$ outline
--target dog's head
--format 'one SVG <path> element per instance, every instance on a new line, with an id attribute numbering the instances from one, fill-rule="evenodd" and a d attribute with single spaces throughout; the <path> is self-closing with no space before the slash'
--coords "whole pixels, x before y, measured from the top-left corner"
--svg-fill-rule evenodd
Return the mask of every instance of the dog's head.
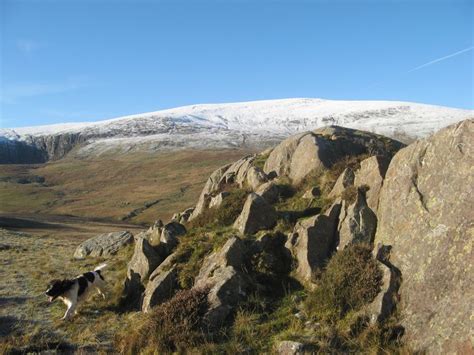
<path id="1" fill-rule="evenodd" d="M 56 299 L 56 298 L 62 295 L 69 290 L 69 289 L 71 285 L 71 281 L 69 280 L 60 280 L 57 279 L 53 280 L 49 283 L 47 291 L 45 293 L 49 298 L 50 303 Z"/>

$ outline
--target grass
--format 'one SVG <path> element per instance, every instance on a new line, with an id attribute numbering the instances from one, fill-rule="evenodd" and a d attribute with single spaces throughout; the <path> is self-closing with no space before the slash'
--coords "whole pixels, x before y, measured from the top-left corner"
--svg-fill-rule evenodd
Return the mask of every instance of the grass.
<path id="1" fill-rule="evenodd" d="M 0 251 L 1 266 L 0 271 L 0 298 L 2 302 L 0 309 L 0 334 L 4 335 L 0 340 L 0 353 L 7 353 L 14 350 L 29 351 L 38 351 L 48 349 L 69 349 L 88 348 L 97 351 L 110 348 L 115 332 L 129 322 L 129 315 L 118 313 L 116 307 L 122 291 L 122 284 L 125 277 L 127 263 L 133 251 L 133 246 L 129 246 L 111 259 L 107 260 L 108 266 L 104 273 L 108 285 L 106 292 L 107 297 L 105 301 L 97 296 L 83 304 L 73 322 L 69 323 L 60 320 L 65 311 L 65 306 L 59 301 L 49 304 L 44 293 L 47 283 L 54 278 L 73 277 L 82 272 L 89 271 L 104 260 L 100 258 L 95 258 L 77 261 L 72 258 L 76 243 L 69 238 L 50 234 L 36 235 L 0 230 L 0 244 L 9 246 Z"/>
<path id="2" fill-rule="evenodd" d="M 142 353 L 160 353 L 183 352 L 190 348 L 198 345 L 204 343 L 206 338 L 205 331 L 206 326 L 204 318 L 205 313 L 208 308 L 208 304 L 207 299 L 208 289 L 179 290 L 170 300 L 154 308 L 150 314 L 146 316 L 141 325 L 131 330 L 127 330 L 117 337 L 116 349 L 121 353 L 129 354 Z"/>
<path id="3" fill-rule="evenodd" d="M 140 153 L 83 159 L 68 158 L 39 165 L 0 165 L 0 193 L 1 209 L 3 213 L 22 213 L 67 214 L 86 217 L 98 217 L 118 220 L 133 210 L 144 206 L 146 202 L 159 199 L 159 203 L 147 209 L 129 222 L 150 224 L 159 218 L 167 221 L 174 212 L 187 208 L 195 203 L 206 180 L 212 171 L 221 166 L 234 161 L 249 153 L 248 151 L 227 149 L 216 151 L 186 151 L 155 153 Z M 19 184 L 14 181 L 19 178 L 27 178 L 32 176 L 40 176 L 46 178 L 44 183 Z"/>
<path id="4" fill-rule="evenodd" d="M 188 224 L 190 228 L 215 227 L 224 227 L 232 225 L 242 211 L 244 204 L 249 193 L 249 191 L 235 187 L 232 187 L 226 191 L 230 194 L 223 199 L 221 206 L 210 208 L 205 210 L 196 218 L 190 222 Z"/>

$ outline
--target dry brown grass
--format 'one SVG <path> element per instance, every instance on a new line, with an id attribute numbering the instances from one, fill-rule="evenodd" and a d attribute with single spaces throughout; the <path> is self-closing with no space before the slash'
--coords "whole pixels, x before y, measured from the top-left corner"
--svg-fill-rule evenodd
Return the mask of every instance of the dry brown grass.
<path id="1" fill-rule="evenodd" d="M 151 353 L 155 352 L 162 353 L 168 353 L 176 351 L 181 353 L 192 347 L 197 346 L 205 342 L 206 338 L 204 315 L 208 307 L 207 295 L 209 290 L 205 288 L 201 289 L 181 290 L 172 298 L 168 301 L 154 308 L 150 314 L 145 317 L 141 326 L 132 330 L 128 330 L 119 335 L 117 340 L 116 348 L 120 353 L 133 354 L 140 352 Z"/>
<path id="2" fill-rule="evenodd" d="M 0 229 L 0 299 L 0 353 L 7 353 L 11 351 L 36 351 L 50 349 L 69 349 L 86 348 L 94 351 L 110 349 L 114 333 L 129 322 L 131 316 L 117 313 L 115 307 L 121 292 L 127 264 L 134 246 L 130 246 L 111 259 L 107 260 L 108 266 L 104 273 L 107 283 L 106 300 L 96 296 L 84 303 L 79 309 L 79 315 L 73 318 L 73 322 L 65 322 L 60 320 L 65 311 L 65 306 L 60 302 L 48 303 L 44 292 L 49 281 L 54 278 L 69 278 L 92 269 L 105 260 L 96 258 L 79 261 L 72 259 L 73 252 L 79 241 L 72 240 L 65 234 L 45 230 L 43 234 L 30 234 L 8 231 Z"/>
<path id="3" fill-rule="evenodd" d="M 214 151 L 187 151 L 155 153 L 141 153 L 85 159 L 65 159 L 41 165 L 0 165 L 0 200 L 0 208 L 3 213 L 33 213 L 66 214 L 88 217 L 95 217 L 119 219 L 135 209 L 143 207 L 145 203 L 156 200 L 161 201 L 129 221 L 135 223 L 150 223 L 159 218 L 167 221 L 174 212 L 180 211 L 195 204 L 205 181 L 213 170 L 225 164 L 236 160 L 249 153 L 247 150 L 230 150 Z M 33 175 L 45 177 L 45 183 L 20 184 L 4 180 L 9 177 L 27 177 Z"/>

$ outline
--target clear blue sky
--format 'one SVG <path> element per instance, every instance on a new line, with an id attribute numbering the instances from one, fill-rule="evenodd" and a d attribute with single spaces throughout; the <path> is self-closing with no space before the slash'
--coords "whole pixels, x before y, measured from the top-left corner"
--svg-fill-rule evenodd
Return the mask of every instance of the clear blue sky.
<path id="1" fill-rule="evenodd" d="M 222 0 L 208 1 L 56 0 L 0 0 L 1 41 L 1 126 L 12 127 L 72 121 L 89 121 L 191 104 L 294 97 L 316 97 L 332 99 L 372 99 L 412 101 L 473 109 L 473 0 L 378 1 L 308 1 Z"/>

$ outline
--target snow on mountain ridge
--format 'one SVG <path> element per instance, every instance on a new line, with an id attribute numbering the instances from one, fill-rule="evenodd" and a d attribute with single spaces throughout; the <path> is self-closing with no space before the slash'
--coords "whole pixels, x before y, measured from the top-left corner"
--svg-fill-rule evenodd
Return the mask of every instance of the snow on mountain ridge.
<path id="1" fill-rule="evenodd" d="M 328 125 L 336 125 L 366 130 L 392 137 L 397 136 L 416 138 L 423 137 L 448 125 L 473 116 L 473 111 L 414 103 L 393 101 L 348 101 L 299 98 L 295 99 L 268 100 L 219 104 L 207 104 L 193 105 L 93 122 L 74 123 L 0 130 L 0 135 L 11 140 L 30 141 L 39 137 L 72 134 L 79 134 L 82 142 L 87 142 L 81 149 L 90 153 L 95 149 L 102 151 L 111 147 L 122 147 L 126 151 L 143 143 L 158 149 L 165 147 L 214 147 L 262 144 L 275 141 L 298 132 L 305 131 Z"/>

